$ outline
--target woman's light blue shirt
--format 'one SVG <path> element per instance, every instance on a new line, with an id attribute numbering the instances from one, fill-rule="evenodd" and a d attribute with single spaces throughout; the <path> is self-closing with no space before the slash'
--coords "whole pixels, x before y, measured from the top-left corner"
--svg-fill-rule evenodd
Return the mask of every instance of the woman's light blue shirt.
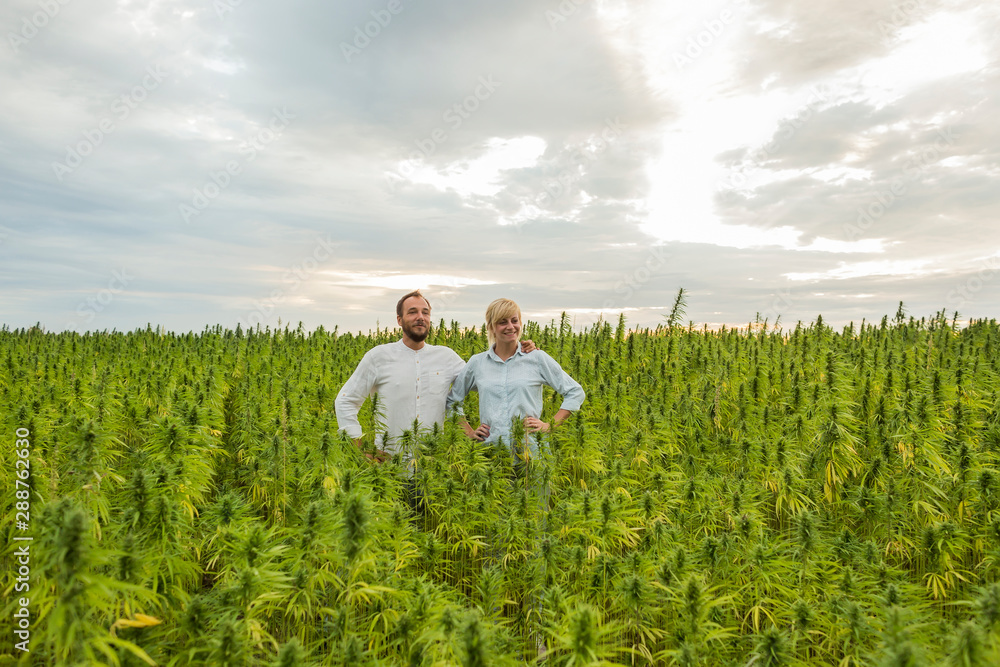
<path id="1" fill-rule="evenodd" d="M 455 380 L 445 405 L 448 411 L 463 401 L 470 391 L 479 391 L 480 422 L 490 426 L 490 434 L 485 442 L 495 442 L 501 437 L 506 444 L 511 442 L 511 423 L 514 418 L 541 417 L 543 402 L 542 386 L 546 385 L 556 390 L 563 398 L 561 409 L 576 412 L 581 406 L 586 394 L 580 384 L 570 377 L 552 357 L 540 349 L 526 354 L 518 347 L 514 355 L 503 362 L 492 349 L 472 356 Z"/>

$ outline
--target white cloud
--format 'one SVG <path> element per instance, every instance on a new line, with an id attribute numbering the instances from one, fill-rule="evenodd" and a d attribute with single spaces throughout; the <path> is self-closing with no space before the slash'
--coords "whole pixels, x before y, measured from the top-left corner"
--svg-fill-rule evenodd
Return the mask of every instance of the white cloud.
<path id="1" fill-rule="evenodd" d="M 835 268 L 822 272 L 809 272 L 799 273 L 793 272 L 784 274 L 789 280 L 796 281 L 818 282 L 824 280 L 840 280 L 880 276 L 890 276 L 904 278 L 911 278 L 918 277 L 933 273 L 940 273 L 943 269 L 934 269 L 928 268 L 929 260 L 877 260 L 864 262 L 848 263 L 842 262 Z"/>
<path id="2" fill-rule="evenodd" d="M 246 65 L 241 61 L 227 60 L 216 58 L 204 60 L 204 67 L 210 70 L 229 75 L 233 75 L 241 70 L 245 69 Z"/>
<path id="3" fill-rule="evenodd" d="M 463 197 L 495 195 L 504 186 L 498 181 L 503 171 L 531 167 L 545 151 L 546 142 L 539 137 L 525 136 L 507 139 L 493 137 L 485 142 L 485 154 L 470 160 L 463 159 L 453 161 L 439 168 L 422 160 L 412 160 L 399 164 L 398 172 L 412 182 L 430 185 L 442 191 L 453 190 Z"/>
<path id="4" fill-rule="evenodd" d="M 928 16 L 925 20 L 902 28 L 898 33 L 898 40 L 890 53 L 883 57 L 866 62 L 862 67 L 866 98 L 880 107 L 890 103 L 928 82 L 982 69 L 990 62 L 980 32 L 981 19 L 974 10 L 958 13 L 951 11 L 942 11 Z M 939 125 L 942 119 L 935 119 Z"/>
<path id="5" fill-rule="evenodd" d="M 362 287 L 374 287 L 403 290 L 421 289 L 436 286 L 459 288 L 474 285 L 488 285 L 497 284 L 493 281 L 483 280 L 462 276 L 433 274 L 410 274 L 387 272 L 372 272 L 368 273 L 344 271 L 321 271 L 320 274 L 326 277 L 331 284 Z"/>

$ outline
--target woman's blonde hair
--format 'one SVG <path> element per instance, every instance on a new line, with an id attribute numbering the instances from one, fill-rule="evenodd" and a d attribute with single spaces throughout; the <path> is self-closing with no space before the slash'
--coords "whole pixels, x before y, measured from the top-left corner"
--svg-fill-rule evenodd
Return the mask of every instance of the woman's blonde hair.
<path id="1" fill-rule="evenodd" d="M 522 320 L 520 308 L 514 301 L 504 298 L 499 298 L 490 303 L 485 313 L 487 334 L 490 346 L 491 347 L 496 343 L 494 331 L 495 324 L 500 321 L 516 315 L 519 320 Z"/>

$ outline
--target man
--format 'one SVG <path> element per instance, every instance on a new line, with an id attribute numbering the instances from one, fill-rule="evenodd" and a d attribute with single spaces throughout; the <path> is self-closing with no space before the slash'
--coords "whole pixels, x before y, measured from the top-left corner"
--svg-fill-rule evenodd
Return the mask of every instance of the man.
<path id="1" fill-rule="evenodd" d="M 397 322 L 404 334 L 399 341 L 374 347 L 366 353 L 352 375 L 340 390 L 335 401 L 335 408 L 338 425 L 360 449 L 363 432 L 358 419 L 358 412 L 368 395 L 378 392 L 385 415 L 386 432 L 375 455 L 368 457 L 379 462 L 400 451 L 398 440 L 404 431 L 412 429 L 415 420 L 424 427 L 445 422 L 445 404 L 452 382 L 466 364 L 450 347 L 425 344 L 431 321 L 431 306 L 426 298 L 417 290 L 404 295 L 396 306 Z M 522 342 L 524 352 L 535 350 L 531 340 Z"/>
<path id="2" fill-rule="evenodd" d="M 395 343 L 379 345 L 368 351 L 338 394 L 335 403 L 338 426 L 360 447 L 363 433 L 357 415 L 362 404 L 370 394 L 378 393 L 385 413 L 386 432 L 374 459 L 380 461 L 399 451 L 397 440 L 404 430 L 412 429 L 415 420 L 422 424 L 443 423 L 446 398 L 453 380 L 466 364 L 451 348 L 424 343 L 430 328 L 431 307 L 427 299 L 417 290 L 404 295 L 396 305 L 397 322 L 404 332 L 402 338 Z"/>

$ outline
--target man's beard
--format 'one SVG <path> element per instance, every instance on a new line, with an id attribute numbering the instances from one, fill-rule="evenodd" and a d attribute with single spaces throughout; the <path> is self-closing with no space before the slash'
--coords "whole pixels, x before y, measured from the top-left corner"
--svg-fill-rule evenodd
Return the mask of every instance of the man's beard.
<path id="1" fill-rule="evenodd" d="M 423 332 L 419 332 L 415 331 L 406 324 L 404 323 L 402 328 L 404 332 L 409 338 L 415 342 L 423 342 L 426 338 L 429 332 L 429 326 L 425 326 Z"/>

